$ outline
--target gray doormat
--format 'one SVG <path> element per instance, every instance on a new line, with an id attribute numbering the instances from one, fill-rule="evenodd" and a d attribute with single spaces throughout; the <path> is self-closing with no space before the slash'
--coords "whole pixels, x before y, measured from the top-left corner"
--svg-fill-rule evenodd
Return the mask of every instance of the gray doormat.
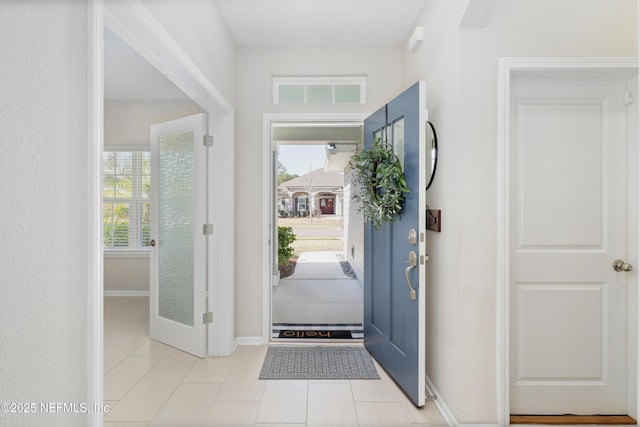
<path id="1" fill-rule="evenodd" d="M 268 349 L 259 378 L 264 379 L 380 379 L 379 375 L 375 367 L 371 356 L 364 347 L 344 346 L 317 346 L 313 347 L 299 346 L 293 347 L 275 346 Z"/>

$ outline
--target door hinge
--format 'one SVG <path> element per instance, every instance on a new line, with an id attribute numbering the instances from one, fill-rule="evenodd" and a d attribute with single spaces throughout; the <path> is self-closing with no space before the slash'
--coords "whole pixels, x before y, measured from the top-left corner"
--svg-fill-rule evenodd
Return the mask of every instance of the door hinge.
<path id="1" fill-rule="evenodd" d="M 633 105 L 633 96 L 631 92 L 630 91 L 626 91 L 624 94 L 624 105 L 626 106 L 630 106 L 632 103 Z"/>
<path id="2" fill-rule="evenodd" d="M 213 146 L 213 136 L 211 135 L 204 135 L 203 138 L 203 144 L 205 147 L 209 147 Z"/>
<path id="3" fill-rule="evenodd" d="M 203 224 L 203 234 L 206 235 L 212 235 L 213 233 L 213 225 L 211 224 Z"/>
<path id="4" fill-rule="evenodd" d="M 213 323 L 213 316 L 212 312 L 207 312 L 203 314 L 203 324 L 206 324 Z"/>

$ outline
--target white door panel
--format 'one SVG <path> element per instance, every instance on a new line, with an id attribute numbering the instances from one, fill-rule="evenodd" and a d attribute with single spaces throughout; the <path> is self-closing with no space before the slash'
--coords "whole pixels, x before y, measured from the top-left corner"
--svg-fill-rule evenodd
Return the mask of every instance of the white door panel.
<path id="1" fill-rule="evenodd" d="M 603 229 L 602 199 L 606 194 L 603 159 L 603 128 L 602 105 L 596 100 L 591 104 L 556 104 L 551 100 L 545 103 L 522 102 L 517 105 L 518 123 L 517 158 L 518 212 L 518 248 L 590 249 L 602 247 Z"/>
<path id="2" fill-rule="evenodd" d="M 511 252 L 511 414 L 627 414 L 627 274 L 613 271 L 612 263 L 615 258 L 628 259 L 627 237 L 627 113 L 623 101 L 627 82 L 605 81 L 518 81 L 512 88 L 512 137 Z"/>
<path id="3" fill-rule="evenodd" d="M 199 357 L 205 357 L 205 327 L 202 317 L 205 311 L 206 267 L 206 237 L 203 233 L 203 226 L 206 222 L 206 147 L 202 144 L 205 126 L 205 114 L 199 114 L 151 126 L 152 164 L 152 237 L 155 241 L 150 257 L 150 337 Z"/>

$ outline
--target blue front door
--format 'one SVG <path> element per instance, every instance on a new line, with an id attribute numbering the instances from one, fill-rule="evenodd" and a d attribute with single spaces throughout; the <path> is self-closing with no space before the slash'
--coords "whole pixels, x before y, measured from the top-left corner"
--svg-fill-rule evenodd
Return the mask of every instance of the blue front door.
<path id="1" fill-rule="evenodd" d="M 426 115 L 424 82 L 418 82 L 366 119 L 364 125 L 364 138 L 365 150 L 371 146 L 375 138 L 380 137 L 390 142 L 403 167 L 406 180 L 411 191 L 406 196 L 402 212 L 395 222 L 376 228 L 370 223 L 365 224 L 364 307 L 366 348 L 395 381 L 416 406 L 423 406 L 425 402 L 425 261 L 425 216 L 426 158 L 425 135 Z"/>

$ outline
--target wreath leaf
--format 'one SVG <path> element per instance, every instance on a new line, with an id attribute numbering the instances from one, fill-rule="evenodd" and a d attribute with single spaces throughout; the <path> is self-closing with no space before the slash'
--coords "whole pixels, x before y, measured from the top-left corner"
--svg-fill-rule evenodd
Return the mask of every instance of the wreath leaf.
<path id="1" fill-rule="evenodd" d="M 351 160 L 350 164 L 354 171 L 352 182 L 359 190 L 351 198 L 358 203 L 358 212 L 363 214 L 365 221 L 371 222 L 376 228 L 387 222 L 394 222 L 396 218 L 402 211 L 405 193 L 410 193 L 410 189 L 404 176 L 400 162 L 388 143 L 384 142 L 377 137 L 370 148 L 355 155 Z"/>

